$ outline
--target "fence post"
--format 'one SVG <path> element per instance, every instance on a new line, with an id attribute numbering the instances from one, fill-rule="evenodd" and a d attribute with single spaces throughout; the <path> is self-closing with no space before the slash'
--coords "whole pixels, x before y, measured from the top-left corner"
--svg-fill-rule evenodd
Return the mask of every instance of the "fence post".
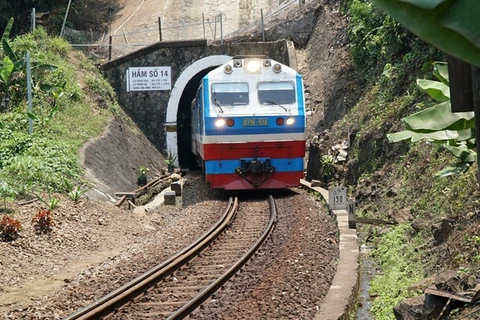
<path id="1" fill-rule="evenodd" d="M 31 63 L 30 54 L 28 51 L 26 55 L 27 69 L 27 90 L 28 108 L 29 112 L 32 112 L 33 108 L 32 107 L 32 89 L 31 85 L 32 81 L 31 72 Z M 34 133 L 33 132 L 33 122 L 32 118 L 29 117 L 28 127 L 29 133 L 30 134 Z"/>
<path id="2" fill-rule="evenodd" d="M 109 39 L 109 61 L 111 60 L 112 54 L 112 40 L 113 38 L 110 34 Z"/>
<path id="3" fill-rule="evenodd" d="M 223 18 L 222 20 L 223 15 L 221 12 L 219 16 L 220 24 L 220 34 L 221 44 L 223 44 L 223 20 L 222 22 Z"/>
<path id="4" fill-rule="evenodd" d="M 36 11 L 34 7 L 32 10 L 31 19 L 32 27 L 32 31 L 34 31 L 36 27 Z"/>
<path id="5" fill-rule="evenodd" d="M 128 41 L 124 28 L 122 28 L 122 32 L 124 37 L 125 43 L 128 45 L 129 44 Z"/>
<path id="6" fill-rule="evenodd" d="M 263 9 L 260 9 L 261 17 L 261 21 L 262 37 L 262 41 L 265 42 L 265 37 L 264 22 L 263 13 Z"/>
<path id="7" fill-rule="evenodd" d="M 217 30 L 217 26 L 218 16 L 215 16 L 214 32 L 214 40 L 216 40 Z"/>
<path id="8" fill-rule="evenodd" d="M 355 200 L 354 198 L 348 200 L 348 223 L 349 229 L 356 229 L 356 223 L 355 204 Z"/>
<path id="9" fill-rule="evenodd" d="M 203 33 L 204 39 L 206 39 L 206 35 L 205 22 L 204 13 L 202 13 L 202 19 L 203 29 Z"/>
<path id="10" fill-rule="evenodd" d="M 71 3 L 71 0 L 69 0 L 66 11 L 64 19 L 62 26 L 61 33 L 60 32 L 60 37 L 64 37 L 63 36 L 65 25 L 69 11 Z"/>
<path id="11" fill-rule="evenodd" d="M 162 18 L 158 17 L 159 33 L 159 40 L 161 43 L 162 39 L 162 32 L 161 23 L 161 19 Z"/>

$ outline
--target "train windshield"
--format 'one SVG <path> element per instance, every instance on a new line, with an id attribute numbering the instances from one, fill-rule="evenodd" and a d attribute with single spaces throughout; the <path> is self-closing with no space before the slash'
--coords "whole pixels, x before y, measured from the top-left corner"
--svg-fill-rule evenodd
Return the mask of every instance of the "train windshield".
<path id="1" fill-rule="evenodd" d="M 239 105 L 247 105 L 249 102 L 249 98 L 248 83 L 213 83 L 212 86 L 212 99 L 214 104 L 218 106 Z"/>
<path id="2" fill-rule="evenodd" d="M 295 91 L 293 82 L 288 82 L 262 82 L 258 83 L 258 98 L 261 104 L 291 104 L 295 102 Z"/>

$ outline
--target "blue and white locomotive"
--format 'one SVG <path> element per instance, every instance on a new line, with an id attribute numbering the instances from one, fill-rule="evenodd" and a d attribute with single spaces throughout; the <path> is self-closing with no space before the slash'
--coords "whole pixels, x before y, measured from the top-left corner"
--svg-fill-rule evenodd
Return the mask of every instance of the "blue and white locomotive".
<path id="1" fill-rule="evenodd" d="M 305 134 L 306 124 L 303 80 L 300 74 L 291 68 L 265 56 L 239 56 L 209 72 L 202 80 L 192 105 L 192 151 L 195 155 L 198 163 L 204 170 L 205 178 L 213 189 L 237 190 L 260 189 L 280 189 L 298 186 L 304 176 Z"/>

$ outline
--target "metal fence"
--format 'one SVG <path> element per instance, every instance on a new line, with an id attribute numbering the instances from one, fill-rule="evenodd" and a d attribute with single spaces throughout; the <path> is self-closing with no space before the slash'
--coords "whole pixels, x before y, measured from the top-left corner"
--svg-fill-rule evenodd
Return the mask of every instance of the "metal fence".
<path id="1" fill-rule="evenodd" d="M 160 16 L 156 22 L 156 27 L 139 30 L 125 30 L 122 25 L 112 32 L 106 33 L 100 33 L 64 28 L 62 36 L 75 48 L 81 50 L 90 58 L 97 60 L 110 60 L 159 41 L 169 41 L 193 39 L 206 39 L 210 42 L 221 43 L 225 41 L 234 42 L 240 42 L 246 38 L 264 41 L 274 39 L 266 39 L 265 31 L 277 24 L 294 11 L 308 10 L 308 5 L 304 0 L 293 0 L 282 3 L 273 11 L 263 14 L 263 8 L 255 12 L 259 18 L 252 23 L 239 29 L 230 21 L 228 15 L 221 13 L 213 16 L 199 15 L 198 21 L 194 21 L 175 25 L 163 25 Z M 294 34 L 296 30 L 287 30 L 285 34 Z M 316 0 L 309 0 L 310 4 Z M 227 32 L 233 28 L 234 32 Z"/>

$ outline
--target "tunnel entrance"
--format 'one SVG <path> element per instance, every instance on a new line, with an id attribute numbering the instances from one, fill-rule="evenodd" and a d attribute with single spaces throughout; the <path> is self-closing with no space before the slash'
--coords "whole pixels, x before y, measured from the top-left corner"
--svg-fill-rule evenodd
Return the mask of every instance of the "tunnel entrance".
<path id="1" fill-rule="evenodd" d="M 191 151 L 192 146 L 191 137 L 191 103 L 195 97 L 199 85 L 203 77 L 217 66 L 213 66 L 205 69 L 196 74 L 187 84 L 184 89 L 180 98 L 177 111 L 177 135 L 178 157 L 179 166 L 182 168 L 194 169 L 198 169 L 195 157 Z"/>

